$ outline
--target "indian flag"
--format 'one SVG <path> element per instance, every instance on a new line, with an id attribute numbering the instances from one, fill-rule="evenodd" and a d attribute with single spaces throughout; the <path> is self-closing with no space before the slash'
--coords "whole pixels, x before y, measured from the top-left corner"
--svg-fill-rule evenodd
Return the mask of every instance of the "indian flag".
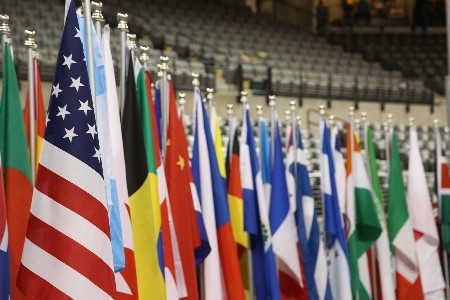
<path id="1" fill-rule="evenodd" d="M 354 297 L 358 299 L 372 299 L 371 282 L 370 273 L 368 265 L 368 257 L 367 252 L 381 234 L 381 227 L 376 210 L 371 187 L 359 146 L 357 138 L 353 133 L 352 124 L 348 123 L 347 126 L 347 200 L 346 202 L 349 228 L 348 243 L 350 263 L 352 274 L 352 289 Z"/>

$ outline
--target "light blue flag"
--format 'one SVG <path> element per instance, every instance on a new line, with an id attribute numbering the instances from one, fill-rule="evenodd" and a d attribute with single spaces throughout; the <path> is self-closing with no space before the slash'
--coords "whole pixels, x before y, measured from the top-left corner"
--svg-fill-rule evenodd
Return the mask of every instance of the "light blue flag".
<path id="1" fill-rule="evenodd" d="M 93 24 L 92 24 L 94 63 L 95 67 L 94 71 L 95 75 L 96 101 L 96 106 L 95 110 L 97 123 L 97 128 L 92 129 L 92 135 L 98 134 L 105 186 L 110 225 L 111 240 L 113 253 L 114 271 L 119 272 L 125 268 L 125 260 L 123 239 L 120 216 L 120 212 L 117 188 L 116 180 L 114 177 L 111 149 L 108 113 L 108 103 L 106 97 L 106 77 L 100 41 L 99 40 Z M 80 37 L 82 40 L 87 65 L 88 59 L 86 44 L 86 34 L 84 18 L 78 15 L 78 20 L 80 27 Z M 93 108 L 87 106 L 81 99 L 79 110 L 92 110 Z M 64 59 L 69 60 L 69 58 Z"/>
<path id="2" fill-rule="evenodd" d="M 320 123 L 321 137 L 321 180 L 324 210 L 325 223 L 326 245 L 329 255 L 329 276 L 331 291 L 334 299 L 352 299 L 352 294 L 350 282 L 350 269 L 346 239 L 343 226 L 335 178 L 335 167 L 330 142 L 329 130 L 323 117 Z"/>
<path id="3" fill-rule="evenodd" d="M 263 117 L 259 117 L 258 123 L 259 123 L 260 148 L 261 164 L 261 169 L 263 184 L 270 186 L 271 176 L 271 148 L 270 139 L 269 135 L 268 128 L 266 121 Z"/>
<path id="4" fill-rule="evenodd" d="M 240 154 L 241 181 L 243 190 L 244 212 L 244 230 L 250 234 L 250 244 L 253 273 L 253 278 L 255 289 L 256 299 L 266 299 L 277 300 L 281 299 L 277 268 L 272 247 L 272 238 L 269 220 L 268 211 L 259 163 L 257 155 L 248 105 L 247 106 L 241 134 Z"/>

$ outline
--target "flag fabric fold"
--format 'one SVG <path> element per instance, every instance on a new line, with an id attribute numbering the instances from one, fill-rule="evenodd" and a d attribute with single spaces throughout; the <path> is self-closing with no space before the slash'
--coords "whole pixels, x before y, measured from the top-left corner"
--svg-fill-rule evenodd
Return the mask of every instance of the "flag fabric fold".
<path id="1" fill-rule="evenodd" d="M 120 116 L 114 71 L 113 61 L 110 46 L 110 29 L 107 24 L 103 31 L 102 40 L 102 44 L 105 67 L 106 80 L 105 82 L 109 125 L 110 133 L 111 151 L 114 175 L 117 185 L 117 191 L 124 250 L 125 262 L 125 268 L 120 273 L 116 273 L 116 286 L 118 299 L 138 299 L 135 259 L 134 256 L 134 248 L 130 210 L 130 204 L 128 194 L 125 160 L 124 154 Z"/>
<path id="2" fill-rule="evenodd" d="M 31 211 L 17 283 L 22 292 L 31 298 L 68 299 L 94 298 L 99 299 L 115 299 L 116 291 L 113 269 L 113 262 L 107 206 L 103 178 L 99 141 L 95 130 L 96 124 L 94 112 L 79 110 L 79 99 L 85 99 L 86 107 L 93 107 L 86 64 L 83 63 L 83 49 L 77 33 L 79 29 L 74 4 L 72 0 L 67 14 L 54 79 L 54 86 L 49 106 L 48 123 L 46 128 L 32 202 Z M 78 63 L 68 63 L 67 57 Z"/>
<path id="3" fill-rule="evenodd" d="M 26 234 L 33 190 L 30 162 L 28 151 L 22 114 L 18 84 L 11 52 L 11 48 L 10 44 L 6 42 L 4 46 L 2 94 L 0 108 L 0 152 L 2 161 L 6 206 L 6 213 L 8 228 L 10 267 L 11 299 L 26 299 L 15 284 L 18 272 Z"/>
<path id="4" fill-rule="evenodd" d="M 353 291 L 355 297 L 359 297 L 359 299 L 372 299 L 372 286 L 371 273 L 369 270 L 369 258 L 368 251 L 378 238 L 381 233 L 381 225 L 376 210 L 371 187 L 359 146 L 357 134 L 353 134 L 353 125 L 349 122 L 347 125 L 347 197 L 346 201 L 349 221 L 349 234 L 348 239 Z"/>
<path id="5" fill-rule="evenodd" d="M 370 126 L 367 126 L 365 133 L 365 140 L 366 158 L 368 162 L 369 175 L 374 199 L 377 212 L 382 231 L 375 245 L 376 261 L 376 265 L 371 267 L 376 268 L 376 279 L 378 294 L 378 299 L 390 300 L 395 298 L 394 273 L 387 229 L 386 216 L 384 210 L 384 202 L 379 178 L 377 165 L 376 161 L 375 146 L 372 140 L 372 132 Z"/>
<path id="6" fill-rule="evenodd" d="M 309 299 L 332 299 L 328 276 L 328 271 L 327 260 L 317 218 L 312 190 L 309 178 L 307 166 L 307 162 L 304 151 L 300 129 L 297 123 L 292 134 L 297 134 L 297 146 L 295 150 L 291 142 L 288 161 L 290 161 L 287 172 L 293 179 L 295 193 L 291 192 L 295 196 L 296 205 L 295 216 L 298 238 L 300 246 L 306 285 Z M 295 169 L 297 174 L 297 179 L 295 179 Z M 295 156 L 297 160 L 289 158 Z"/>
<path id="7" fill-rule="evenodd" d="M 330 143 L 329 133 L 326 121 L 322 118 L 320 123 L 321 143 L 321 184 L 324 210 L 325 226 L 326 244 L 329 254 L 329 276 L 331 292 L 334 299 L 352 299 L 351 283 L 351 279 L 349 261 L 347 246 L 342 220 L 342 215 L 340 209 L 338 195 L 335 178 L 336 174 L 332 151 Z"/>
<path id="8" fill-rule="evenodd" d="M 408 169 L 407 207 L 411 217 L 411 222 L 414 232 L 416 252 L 417 256 L 423 292 L 426 299 L 443 299 L 445 285 L 439 255 L 439 236 L 434 216 L 433 209 L 419 148 L 417 132 L 415 127 L 411 126 L 409 131 L 410 147 Z"/>
<path id="9" fill-rule="evenodd" d="M 269 211 L 269 218 L 272 234 L 273 251 L 277 258 L 278 266 L 278 274 L 280 283 L 280 287 L 283 299 L 307 299 L 307 291 L 303 289 L 304 285 L 300 267 L 300 257 L 298 239 L 294 215 L 291 209 L 290 204 L 283 159 L 282 145 L 278 123 L 278 118 L 275 114 L 275 128 L 273 162 L 273 168 L 271 174 L 271 195 Z"/>
<path id="10" fill-rule="evenodd" d="M 122 135 L 124 151 L 128 192 L 129 196 L 134 248 L 138 292 L 139 298 L 145 299 L 153 297 L 162 298 L 164 294 L 161 288 L 162 275 L 158 259 L 157 248 L 157 236 L 158 232 L 155 229 L 155 224 L 153 220 L 153 194 L 152 187 L 157 185 L 151 183 L 151 175 L 148 169 L 141 114 L 138 101 L 136 83 L 134 77 L 134 70 L 131 56 L 130 55 L 126 86 L 125 102 L 122 117 Z M 157 201 L 159 211 L 159 199 Z"/>
<path id="11" fill-rule="evenodd" d="M 3 174 L 1 163 L 1 156 L 0 158 L 0 299 L 10 299 L 10 267 L 9 252 L 8 231 L 6 209 L 6 200 L 4 187 Z"/>
<path id="12" fill-rule="evenodd" d="M 394 254 L 395 259 L 396 279 L 396 295 L 398 300 L 409 299 L 423 299 L 423 293 L 419 271 L 419 266 L 416 254 L 415 240 L 412 226 L 408 211 L 402 173 L 401 163 L 396 140 L 394 132 L 392 133 L 390 147 L 390 163 L 389 180 L 388 203 L 388 227 L 391 246 L 391 250 Z"/>
<path id="13" fill-rule="evenodd" d="M 199 171 L 193 173 L 199 177 L 194 176 L 198 190 L 201 190 L 201 203 L 207 231 L 211 246 L 211 252 L 205 261 L 204 279 L 205 299 L 218 299 L 218 297 L 234 299 L 244 299 L 244 293 L 242 280 L 240 272 L 236 248 L 231 226 L 229 212 L 226 189 L 225 180 L 222 176 L 225 172 L 224 165 L 220 169 L 218 162 L 209 122 L 204 105 L 201 100 L 199 89 L 195 89 L 195 109 L 196 119 L 194 149 L 192 165 Z M 218 259 L 215 259 L 215 255 L 214 242 L 211 244 L 211 237 L 214 233 L 217 237 L 217 248 L 216 248 Z M 223 283 L 222 296 L 217 294 L 217 290 Z M 214 277 L 213 285 L 209 286 L 208 282 L 213 275 Z M 212 257 L 211 263 L 207 262 Z M 204 166 L 207 162 L 210 166 Z M 216 287 L 215 291 L 211 290 Z"/>
<path id="14" fill-rule="evenodd" d="M 279 283 L 277 276 L 277 268 L 272 246 L 272 236 L 269 221 L 269 217 L 263 182 L 258 160 L 248 105 L 246 105 L 241 135 L 240 148 L 240 158 L 241 180 L 243 190 L 244 210 L 244 225 L 245 231 L 249 233 L 252 264 L 253 279 L 256 299 L 267 299 L 276 300 L 281 298 Z"/>
<path id="15" fill-rule="evenodd" d="M 450 251 L 450 177 L 448 164 L 446 156 L 442 152 L 442 145 L 441 136 L 438 128 L 435 129 L 436 151 L 436 193 L 438 198 L 439 212 L 439 217 L 441 225 L 441 246 L 448 254 Z"/>

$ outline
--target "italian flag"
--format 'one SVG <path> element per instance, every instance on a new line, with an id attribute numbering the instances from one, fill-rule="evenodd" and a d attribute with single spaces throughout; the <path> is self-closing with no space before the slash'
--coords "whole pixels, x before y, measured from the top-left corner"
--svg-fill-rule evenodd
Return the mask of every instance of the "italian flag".
<path id="1" fill-rule="evenodd" d="M 347 123 L 347 159 L 346 163 L 347 169 L 347 190 L 346 207 L 348 219 L 348 245 L 351 271 L 352 277 L 352 291 L 355 299 L 372 299 L 371 282 L 367 252 L 379 237 L 381 232 L 381 227 L 377 213 L 370 183 L 358 143 L 358 139 L 353 133 L 352 124 Z"/>
<path id="2" fill-rule="evenodd" d="M 423 294 L 421 282 L 419 274 L 419 266 L 416 254 L 416 250 L 415 241 L 412 224 L 409 215 L 407 205 L 402 173 L 401 163 L 396 140 L 394 132 L 392 133 L 391 140 L 389 183 L 388 200 L 388 228 L 391 245 L 391 250 L 394 254 L 396 275 L 397 290 L 396 292 L 398 300 L 417 299 L 423 299 Z"/>

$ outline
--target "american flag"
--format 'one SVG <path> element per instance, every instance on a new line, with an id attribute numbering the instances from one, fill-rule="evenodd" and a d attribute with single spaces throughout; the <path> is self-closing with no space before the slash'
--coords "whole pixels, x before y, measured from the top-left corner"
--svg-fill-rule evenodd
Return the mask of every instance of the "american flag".
<path id="1" fill-rule="evenodd" d="M 96 123 L 86 65 L 75 8 L 72 0 L 67 14 L 56 69 L 46 123 L 47 123 L 33 196 L 29 221 L 17 284 L 25 295 L 38 299 L 111 299 L 115 297 L 115 286 L 109 224 Z"/>

